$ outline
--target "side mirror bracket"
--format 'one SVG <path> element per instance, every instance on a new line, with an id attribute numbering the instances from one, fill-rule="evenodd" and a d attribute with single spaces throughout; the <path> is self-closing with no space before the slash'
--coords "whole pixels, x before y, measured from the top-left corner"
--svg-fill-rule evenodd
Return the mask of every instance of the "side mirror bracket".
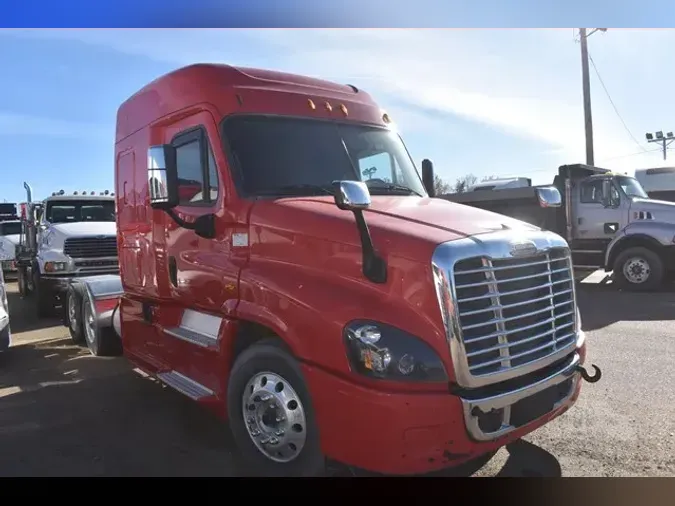
<path id="1" fill-rule="evenodd" d="M 362 182 L 345 180 L 333 182 L 335 204 L 339 209 L 352 211 L 355 218 L 360 238 L 362 250 L 362 267 L 364 276 L 372 282 L 380 284 L 387 283 L 387 265 L 383 258 L 379 256 L 374 247 L 363 211 L 369 207 L 371 202 L 370 195 L 367 185 Z"/>

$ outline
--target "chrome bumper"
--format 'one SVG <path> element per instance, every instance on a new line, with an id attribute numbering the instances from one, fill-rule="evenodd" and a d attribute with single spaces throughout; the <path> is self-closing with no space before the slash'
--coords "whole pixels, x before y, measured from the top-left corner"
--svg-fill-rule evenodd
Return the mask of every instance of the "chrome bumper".
<path id="1" fill-rule="evenodd" d="M 478 441 L 490 441 L 510 433 L 570 403 L 575 392 L 581 376 L 578 369 L 580 362 L 580 355 L 576 352 L 572 359 L 565 362 L 564 366 L 548 376 L 536 382 L 520 388 L 492 396 L 476 399 L 460 398 L 462 402 L 465 422 L 468 431 L 471 437 Z M 519 425 L 512 423 L 512 409 L 515 404 L 547 389 L 561 384 L 571 379 L 571 383 L 568 390 L 547 412 L 540 415 Z M 493 412 L 501 418 L 501 424 L 497 430 L 486 432 L 480 427 L 479 416 Z"/>

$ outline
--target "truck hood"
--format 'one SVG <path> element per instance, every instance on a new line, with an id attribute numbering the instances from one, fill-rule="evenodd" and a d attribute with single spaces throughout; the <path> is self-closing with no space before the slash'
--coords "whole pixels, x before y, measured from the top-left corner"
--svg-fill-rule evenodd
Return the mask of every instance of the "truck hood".
<path id="1" fill-rule="evenodd" d="M 538 230 L 538 228 L 525 222 L 488 211 L 447 201 L 442 199 L 392 196 L 373 196 L 370 208 L 363 213 L 375 242 L 379 237 L 390 244 L 392 251 L 401 252 L 398 246 L 403 246 L 407 240 L 418 239 L 436 245 L 447 241 L 503 229 L 524 230 Z M 334 241 L 344 241 L 347 237 L 355 239 L 347 242 L 359 243 L 353 213 L 338 209 L 331 196 L 321 197 L 287 198 L 256 202 L 251 218 L 251 226 L 268 226 L 303 235 L 329 238 Z M 380 240 L 375 246 L 380 248 L 384 246 Z"/>
<path id="2" fill-rule="evenodd" d="M 675 224 L 675 203 L 666 201 L 638 198 L 634 196 L 630 208 L 630 220 L 633 221 L 637 219 L 635 215 L 636 212 L 649 212 L 653 214 L 653 218 L 655 221 L 666 222 Z"/>
<path id="3" fill-rule="evenodd" d="M 91 236 L 104 235 L 108 236 L 112 235 L 116 235 L 116 222 L 74 222 L 72 223 L 62 223 L 50 224 L 49 229 L 57 232 L 65 237 L 72 236 Z"/>

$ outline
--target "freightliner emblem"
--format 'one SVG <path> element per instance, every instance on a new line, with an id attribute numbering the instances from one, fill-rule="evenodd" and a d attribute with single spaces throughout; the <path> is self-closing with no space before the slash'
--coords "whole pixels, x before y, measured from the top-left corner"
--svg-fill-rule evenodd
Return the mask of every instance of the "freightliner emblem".
<path id="1" fill-rule="evenodd" d="M 518 242 L 511 243 L 510 254 L 515 257 L 531 256 L 537 253 L 538 249 L 534 242 L 530 241 L 522 241 Z"/>

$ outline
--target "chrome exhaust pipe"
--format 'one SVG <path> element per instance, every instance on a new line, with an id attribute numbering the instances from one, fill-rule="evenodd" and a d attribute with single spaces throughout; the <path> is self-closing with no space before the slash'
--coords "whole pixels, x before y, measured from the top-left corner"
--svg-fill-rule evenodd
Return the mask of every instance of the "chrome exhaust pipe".
<path id="1" fill-rule="evenodd" d="M 32 202 L 32 189 L 30 185 L 26 182 L 24 182 L 23 185 L 27 195 L 27 202 L 30 203 Z"/>

